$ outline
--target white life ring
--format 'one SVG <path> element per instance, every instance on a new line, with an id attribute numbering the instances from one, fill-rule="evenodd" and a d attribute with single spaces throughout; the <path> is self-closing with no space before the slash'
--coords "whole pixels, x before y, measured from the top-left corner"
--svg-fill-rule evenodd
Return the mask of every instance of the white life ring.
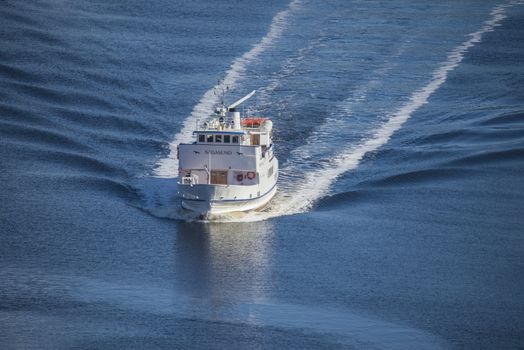
<path id="1" fill-rule="evenodd" d="M 247 172 L 246 177 L 251 180 L 255 178 L 256 176 L 255 172 Z"/>

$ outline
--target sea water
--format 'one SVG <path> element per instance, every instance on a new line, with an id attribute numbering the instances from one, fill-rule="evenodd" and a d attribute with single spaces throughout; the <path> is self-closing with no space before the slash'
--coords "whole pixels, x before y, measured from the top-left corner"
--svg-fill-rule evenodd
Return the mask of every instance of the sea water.
<path id="1" fill-rule="evenodd" d="M 303 0 L 262 2 L 168 1 L 30 1 L 6 1 L 0 4 L 0 340 L 2 349 L 177 349 L 321 349 L 521 349 L 524 330 L 524 214 L 524 3 L 520 1 L 329 1 Z M 230 103 L 255 88 L 257 93 L 246 106 L 246 113 L 270 117 L 274 123 L 275 151 L 281 165 L 278 195 L 261 212 L 227 215 L 204 221 L 181 209 L 176 194 L 176 144 L 190 141 L 195 122 L 207 116 L 222 99 Z"/>

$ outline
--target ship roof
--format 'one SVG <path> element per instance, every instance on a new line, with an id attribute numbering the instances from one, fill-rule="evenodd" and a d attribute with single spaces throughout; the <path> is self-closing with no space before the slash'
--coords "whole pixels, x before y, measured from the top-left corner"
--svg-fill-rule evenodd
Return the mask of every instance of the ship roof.
<path id="1" fill-rule="evenodd" d="M 193 131 L 193 134 L 228 134 L 233 135 L 231 134 L 240 135 L 246 134 L 244 130 L 228 130 L 210 129 L 202 129 L 204 130 L 199 130 Z"/>

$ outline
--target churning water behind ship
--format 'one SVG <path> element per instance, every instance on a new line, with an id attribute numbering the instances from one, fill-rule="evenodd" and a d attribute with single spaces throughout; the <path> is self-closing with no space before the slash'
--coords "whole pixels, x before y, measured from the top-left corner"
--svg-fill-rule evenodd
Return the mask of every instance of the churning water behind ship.
<path id="1" fill-rule="evenodd" d="M 447 1 L 435 3 L 292 0 L 267 2 L 159 1 L 30 1 L 6 1 L 0 4 L 0 146 L 0 346 L 6 349 L 130 348 L 134 349 L 215 348 L 480 349 L 521 348 L 524 329 L 523 193 L 524 189 L 524 3 L 517 1 Z M 274 121 L 276 150 L 282 165 L 278 195 L 264 211 L 223 217 L 216 222 L 200 222 L 180 209 L 176 196 L 176 143 L 189 140 L 192 128 L 220 99 L 212 92 L 218 81 L 229 88 L 230 101 L 253 89 L 259 90 L 249 111 L 267 115 Z"/>

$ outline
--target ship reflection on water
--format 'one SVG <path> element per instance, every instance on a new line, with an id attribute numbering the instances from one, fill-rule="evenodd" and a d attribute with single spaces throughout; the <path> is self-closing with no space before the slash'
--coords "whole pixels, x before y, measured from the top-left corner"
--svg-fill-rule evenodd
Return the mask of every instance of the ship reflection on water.
<path id="1" fill-rule="evenodd" d="M 184 227 L 176 237 L 175 246 L 175 263 L 176 289 L 183 292 L 195 309 L 203 310 L 208 309 L 212 318 L 221 317 L 228 319 L 231 317 L 238 318 L 239 307 L 243 304 L 263 303 L 270 298 L 271 290 L 271 251 L 273 236 L 272 226 L 270 222 L 260 222 L 256 223 L 231 223 L 227 224 L 207 223 L 180 223 Z M 235 315 L 227 314 L 234 311 Z"/>

